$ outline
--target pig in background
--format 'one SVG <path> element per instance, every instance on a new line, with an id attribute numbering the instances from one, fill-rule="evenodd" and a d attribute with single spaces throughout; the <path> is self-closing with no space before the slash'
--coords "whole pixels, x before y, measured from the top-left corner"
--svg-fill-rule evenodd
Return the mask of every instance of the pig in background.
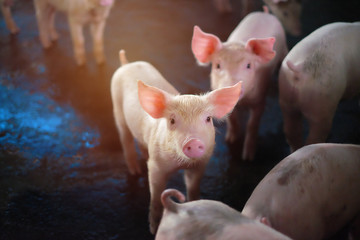
<path id="1" fill-rule="evenodd" d="M 145 158 L 148 158 L 147 164 L 151 198 L 149 219 L 151 233 L 155 234 L 161 218 L 162 208 L 160 197 L 166 186 L 169 177 L 179 169 L 185 169 L 184 175 L 188 199 L 193 200 L 198 199 L 200 194 L 200 182 L 207 164 L 212 154 L 215 143 L 215 131 L 212 118 L 220 119 L 230 112 L 236 104 L 240 95 L 241 83 L 228 87 L 219 89 L 203 95 L 182 95 L 149 63 L 140 61 L 127 64 L 124 51 L 120 51 L 120 58 L 122 66 L 114 73 L 111 83 L 111 93 L 113 105 L 113 111 L 127 165 L 131 174 L 141 174 L 141 169 L 137 161 L 134 140 L 135 138 L 139 145 Z"/>
<path id="2" fill-rule="evenodd" d="M 272 77 L 276 74 L 281 63 L 288 51 L 287 47 L 285 34 L 281 24 L 275 16 L 265 12 L 254 12 L 245 17 L 230 35 L 226 42 L 222 43 L 217 36 L 203 32 L 199 27 L 195 26 L 192 41 L 192 50 L 197 60 L 201 64 L 212 64 L 211 75 L 211 88 L 214 89 L 233 85 L 239 81 L 243 81 L 243 87 L 241 97 L 238 103 L 238 109 L 241 113 L 249 111 L 249 117 L 246 128 L 246 134 L 242 154 L 243 160 L 251 160 L 255 157 L 257 136 L 261 118 L 265 107 L 267 92 L 271 82 Z M 240 129 L 237 117 L 238 112 L 234 111 L 227 120 L 227 125 L 226 142 L 233 143 L 236 139 Z"/>
<path id="3" fill-rule="evenodd" d="M 68 18 L 69 27 L 73 44 L 73 49 L 76 62 L 79 65 L 84 65 L 86 61 L 83 30 L 83 25 L 90 23 L 90 27 L 93 44 L 93 52 L 97 63 L 100 64 L 105 61 L 104 50 L 104 42 L 103 38 L 106 21 L 107 18 L 113 5 L 113 0 L 34 0 L 36 14 L 41 44 L 46 49 L 50 47 L 53 41 L 58 40 L 58 34 L 56 31 L 54 23 L 55 19 L 55 11 L 61 11 L 66 13 Z"/>
<path id="4" fill-rule="evenodd" d="M 360 146 L 349 144 L 325 144 L 308 145 L 298 150 L 287 157 L 275 166 L 263 179 L 257 186 L 243 208 L 242 213 L 246 216 L 264 223 L 294 239 L 320 240 L 329 238 L 352 222 L 360 214 Z"/>
<path id="5" fill-rule="evenodd" d="M 1 9 L 5 22 L 7 28 L 10 32 L 11 34 L 15 34 L 19 32 L 20 29 L 19 29 L 12 16 L 11 9 L 11 8 L 13 4 L 13 0 L 0 0 Z"/>
<path id="6" fill-rule="evenodd" d="M 213 239 L 232 240 L 254 240 L 258 239 L 267 240 L 289 240 L 290 238 L 259 222 L 246 217 L 242 214 L 234 209 L 220 202 L 211 200 L 200 200 L 184 203 L 185 197 L 182 193 L 174 189 L 166 189 L 161 196 L 161 200 L 164 207 L 163 216 L 155 240 L 194 240 L 203 239 L 209 240 Z M 176 197 L 182 204 L 177 203 L 170 199 L 170 197 Z"/>
<path id="7" fill-rule="evenodd" d="M 302 0 L 263 0 L 264 3 L 269 7 L 271 11 L 279 20 L 282 24 L 286 31 L 290 34 L 294 36 L 300 36 L 302 32 L 301 27 Z M 214 4 L 216 8 L 220 13 L 224 13 L 231 12 L 232 8 L 230 0 L 213 0 Z M 257 9 L 257 5 L 255 0 L 241 0 L 241 5 L 242 11 L 241 15 L 244 16 L 249 13 Z"/>
<path id="8" fill-rule="evenodd" d="M 360 90 L 360 70 L 359 66 L 360 58 L 360 50 L 359 46 L 360 32 L 360 22 L 354 23 L 334 23 L 326 25 L 316 30 L 308 36 L 295 45 L 283 61 L 279 75 L 279 100 L 284 120 L 284 130 L 287 141 L 293 152 L 304 145 L 303 136 L 303 118 L 306 119 L 309 125 L 309 132 L 305 142 L 306 145 L 315 143 L 326 142 L 328 136 L 331 130 L 333 119 L 335 113 L 339 102 L 343 99 L 352 98 L 359 94 Z"/>

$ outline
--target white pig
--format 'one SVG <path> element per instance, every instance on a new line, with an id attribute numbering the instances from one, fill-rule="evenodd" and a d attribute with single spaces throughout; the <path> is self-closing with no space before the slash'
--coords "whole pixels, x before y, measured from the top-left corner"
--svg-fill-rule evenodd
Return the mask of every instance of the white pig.
<path id="1" fill-rule="evenodd" d="M 34 0 L 37 20 L 41 44 L 46 49 L 51 46 L 51 41 L 54 41 L 58 39 L 58 34 L 55 29 L 54 22 L 55 14 L 56 10 L 65 12 L 67 15 L 72 39 L 75 58 L 78 65 L 82 65 L 86 62 L 83 29 L 83 25 L 90 23 L 93 46 L 93 52 L 97 63 L 100 64 L 105 62 L 103 37 L 106 20 L 113 5 L 113 0 Z"/>
<path id="2" fill-rule="evenodd" d="M 19 28 L 18 27 L 13 19 L 11 11 L 11 7 L 13 4 L 13 0 L 0 0 L 2 14 L 3 14 L 5 22 L 7 28 L 10 32 L 11 34 L 15 34 L 19 32 Z"/>
<path id="3" fill-rule="evenodd" d="M 226 42 L 222 43 L 219 38 L 214 35 L 205 33 L 197 26 L 195 26 L 192 41 L 192 50 L 196 58 L 200 64 L 212 63 L 211 78 L 211 88 L 216 89 L 227 86 L 230 86 L 240 81 L 243 81 L 243 92 L 238 104 L 241 107 L 249 109 L 250 114 L 246 129 L 246 135 L 242 155 L 243 160 L 252 160 L 255 154 L 257 134 L 261 118 L 265 105 L 267 92 L 272 76 L 278 69 L 283 59 L 288 52 L 286 43 L 286 39 L 284 31 L 278 19 L 269 13 L 261 12 L 254 12 L 245 17 L 231 34 Z M 226 140 L 231 143 L 235 141 L 237 132 L 237 117 L 236 111 L 228 118 Z"/>
<path id="4" fill-rule="evenodd" d="M 294 239 L 320 240 L 330 237 L 354 219 L 360 212 L 360 146 L 348 144 L 314 144 L 303 147 L 287 157 L 274 167 L 263 179 L 255 189 L 242 210 L 244 215 L 262 222 Z"/>
<path id="5" fill-rule="evenodd" d="M 290 240 L 290 238 L 259 222 L 246 217 L 242 214 L 234 209 L 220 202 L 211 200 L 199 200 L 181 204 L 176 203 L 169 198 L 175 197 L 181 202 L 185 201 L 184 195 L 180 192 L 174 189 L 167 189 L 162 194 L 161 198 L 164 209 L 163 216 L 155 240 L 196 240 L 200 239 L 207 240 L 218 240 L 216 239 L 226 240 Z"/>
<path id="6" fill-rule="evenodd" d="M 190 200 L 198 199 L 200 194 L 199 184 L 208 161 L 212 154 L 215 142 L 215 131 L 212 118 L 220 119 L 230 112 L 236 104 L 241 92 L 241 83 L 213 91 L 204 95 L 179 95 L 178 91 L 150 64 L 142 61 L 123 64 L 127 62 L 124 51 L 120 51 L 120 59 L 123 65 L 113 75 L 111 85 L 111 91 L 115 121 L 118 129 L 126 162 L 131 174 L 142 173 L 136 158 L 134 142 L 135 138 L 143 150 L 149 154 L 147 164 L 151 197 L 150 210 L 150 229 L 153 234 L 155 233 L 161 218 L 162 208 L 160 197 L 171 174 L 180 169 L 185 169 L 185 182 L 187 189 L 187 195 Z"/>
<path id="7" fill-rule="evenodd" d="M 352 98 L 360 92 L 360 69 L 359 65 L 360 59 L 360 22 L 354 23 L 334 23 L 326 25 L 316 30 L 308 36 L 295 45 L 283 61 L 279 75 L 279 99 L 284 119 L 284 130 L 288 143 L 293 151 L 303 146 L 303 117 L 308 121 L 309 127 L 309 132 L 305 144 L 309 144 L 325 142 L 331 129 L 334 115 L 340 100 L 344 98 Z"/>
<path id="8" fill-rule="evenodd" d="M 278 18 L 283 25 L 286 31 L 292 35 L 295 36 L 300 36 L 302 32 L 301 22 L 302 4 L 302 0 L 263 0 L 270 9 L 273 14 Z"/>

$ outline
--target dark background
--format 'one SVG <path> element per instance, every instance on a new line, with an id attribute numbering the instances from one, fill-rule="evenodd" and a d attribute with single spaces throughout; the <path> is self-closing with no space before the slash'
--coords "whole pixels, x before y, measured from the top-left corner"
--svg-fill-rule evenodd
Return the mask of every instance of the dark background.
<path id="1" fill-rule="evenodd" d="M 112 114 L 112 105 L 110 95 L 110 78 L 119 65 L 118 52 L 121 48 L 126 50 L 129 61 L 143 60 L 151 62 L 181 93 L 198 93 L 208 91 L 210 67 L 198 67 L 190 48 L 193 26 L 198 25 L 206 32 L 215 33 L 223 42 L 241 20 L 241 1 L 232 0 L 233 13 L 219 14 L 211 0 L 116 0 L 107 22 L 105 34 L 105 53 L 108 63 L 97 67 L 92 56 L 89 29 L 85 31 L 88 62 L 85 67 L 77 67 L 73 58 L 72 47 L 66 17 L 61 13 L 57 14 L 56 23 L 60 38 L 50 50 L 43 50 L 39 41 L 34 9 L 32 1 L 18 0 L 12 9 L 15 20 L 21 30 L 16 36 L 10 35 L 1 16 L 0 21 L 0 239 L 154 239 L 149 232 L 147 219 L 149 200 L 148 180 L 145 173 L 139 177 L 130 177 L 126 168 Z M 216 148 L 201 185 L 201 197 L 221 201 L 240 210 L 256 185 L 271 168 L 290 153 L 282 129 L 282 117 L 278 102 L 277 85 L 274 81 L 267 99 L 266 110 L 261 123 L 256 159 L 252 162 L 243 162 L 239 159 L 241 146 L 237 145 L 229 146 L 224 143 L 225 124 L 217 124 Z M 299 37 L 287 36 L 289 48 L 318 27 L 333 21 L 360 21 L 360 2 L 356 0 L 318 0 L 304 2 L 302 18 L 303 34 Z M 360 143 L 360 111 L 358 99 L 340 102 L 329 138 L 329 142 L 350 143 Z M 169 186 L 185 192 L 181 171 L 171 179 Z M 141 159 L 142 167 L 146 170 L 145 160 Z M 257 2 L 256 7 L 261 11 L 261 2 Z"/>

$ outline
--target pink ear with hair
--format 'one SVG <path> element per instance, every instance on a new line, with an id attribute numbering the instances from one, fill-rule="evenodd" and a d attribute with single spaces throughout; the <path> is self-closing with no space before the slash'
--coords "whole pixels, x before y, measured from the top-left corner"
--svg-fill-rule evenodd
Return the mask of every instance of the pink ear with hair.
<path id="1" fill-rule="evenodd" d="M 224 117 L 226 115 L 231 112 L 236 105 L 240 97 L 241 93 L 242 86 L 242 82 L 238 82 L 238 83 L 230 87 L 226 87 L 215 90 L 209 93 L 208 98 L 209 98 L 209 102 L 214 106 L 214 117 L 219 119 Z"/>
<path id="2" fill-rule="evenodd" d="M 269 37 L 271 38 L 261 38 L 257 39 L 253 38 L 248 40 L 245 47 L 248 50 L 254 53 L 255 55 L 259 56 L 263 63 L 267 63 L 275 57 L 276 53 L 277 52 L 273 51 L 273 47 L 275 42 L 275 38 L 273 37 Z"/>
<path id="3" fill-rule="evenodd" d="M 165 92 L 157 88 L 147 85 L 141 81 L 139 79 L 138 84 L 138 95 L 140 103 L 142 107 L 148 114 L 154 118 L 159 118 L 163 117 L 164 113 L 164 111 L 166 108 L 166 97 Z"/>
<path id="4" fill-rule="evenodd" d="M 207 63 L 211 61 L 211 57 L 213 53 L 221 48 L 222 44 L 219 38 L 214 35 L 203 32 L 198 26 L 195 26 L 194 28 L 192 40 L 192 49 L 193 53 L 197 60 L 201 63 Z"/>

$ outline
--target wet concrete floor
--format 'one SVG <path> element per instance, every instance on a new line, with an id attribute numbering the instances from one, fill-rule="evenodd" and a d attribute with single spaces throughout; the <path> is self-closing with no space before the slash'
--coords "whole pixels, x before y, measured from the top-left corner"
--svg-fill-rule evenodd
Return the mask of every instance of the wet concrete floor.
<path id="1" fill-rule="evenodd" d="M 151 62 L 181 93 L 199 93 L 209 90 L 209 76 L 210 68 L 197 66 L 190 47 L 193 26 L 198 25 L 206 31 L 216 34 L 224 41 L 241 19 L 241 1 L 232 1 L 234 12 L 229 14 L 219 14 L 210 0 L 153 0 L 116 0 L 107 23 L 105 35 L 105 51 L 107 62 L 101 66 L 96 65 L 92 56 L 88 28 L 85 33 L 88 61 L 86 67 L 77 67 L 72 56 L 72 48 L 66 17 L 62 14 L 57 15 L 56 23 L 60 38 L 52 48 L 45 51 L 40 45 L 32 1 L 15 1 L 13 15 L 22 32 L 12 37 L 6 29 L 4 19 L 0 17 L 0 239 L 154 239 L 148 229 L 149 188 L 146 173 L 136 178 L 129 175 L 122 156 L 122 152 L 112 115 L 112 105 L 110 97 L 110 78 L 119 65 L 118 51 L 125 48 L 129 61 L 143 60 Z M 240 210 L 256 185 L 269 170 L 289 153 L 282 130 L 282 117 L 277 98 L 277 87 L 275 82 L 270 91 L 261 125 L 256 159 L 252 163 L 239 161 L 241 144 L 230 146 L 224 143 L 225 124 L 217 124 L 216 148 L 201 185 L 201 197 L 221 201 Z M 324 24 L 336 21 L 360 21 L 360 3 L 356 0 L 306 1 L 302 20 L 304 32 L 300 37 L 287 36 L 290 48 L 303 37 Z M 358 99 L 340 102 L 329 141 L 360 144 L 360 111 Z M 181 171 L 170 180 L 169 186 L 185 192 Z M 144 158 L 140 160 L 145 173 L 146 167 Z"/>

